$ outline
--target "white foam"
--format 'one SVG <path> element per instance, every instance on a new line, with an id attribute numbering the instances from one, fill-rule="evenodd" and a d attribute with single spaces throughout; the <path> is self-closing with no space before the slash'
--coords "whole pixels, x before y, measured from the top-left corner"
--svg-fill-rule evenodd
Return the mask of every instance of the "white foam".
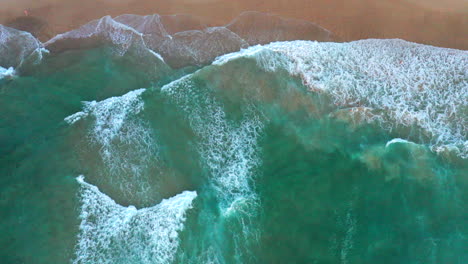
<path id="1" fill-rule="evenodd" d="M 102 34 L 102 36 L 107 38 L 113 43 L 119 45 L 126 45 L 130 42 L 133 35 L 127 34 L 127 31 L 139 36 L 143 35 L 131 27 L 124 24 L 119 23 L 114 20 L 109 16 L 105 16 L 100 19 L 94 20 L 79 28 L 71 31 L 56 35 L 56 36 L 44 44 L 49 45 L 58 40 L 65 38 L 79 39 L 88 38 L 98 34 Z"/>
<path id="2" fill-rule="evenodd" d="M 151 57 L 155 57 L 159 60 L 163 61 L 162 57 L 157 53 L 147 48 L 147 47 L 143 38 L 143 34 L 129 26 L 116 21 L 109 16 L 106 16 L 100 19 L 92 21 L 85 25 L 79 28 L 56 36 L 48 41 L 44 45 L 47 47 L 51 46 L 54 50 L 54 46 L 58 44 L 62 41 L 70 39 L 78 43 L 77 41 L 94 37 L 97 37 L 102 39 L 108 43 L 112 44 L 117 55 L 124 56 L 127 52 L 131 51 L 138 56 L 140 60 L 151 61 Z"/>
<path id="3" fill-rule="evenodd" d="M 391 145 L 395 143 L 413 144 L 414 144 L 416 143 L 403 139 L 399 138 L 395 138 L 387 142 L 385 147 L 389 147 Z"/>
<path id="4" fill-rule="evenodd" d="M 137 89 L 119 97 L 112 97 L 99 102 L 94 101 L 90 102 L 83 102 L 84 106 L 83 111 L 74 114 L 65 118 L 66 123 L 72 124 L 83 118 L 88 117 L 93 122 L 87 133 L 90 142 L 99 148 L 99 153 L 107 169 L 111 176 L 110 181 L 114 184 L 119 185 L 122 192 L 131 196 L 138 195 L 142 199 L 149 197 L 147 191 L 156 186 L 150 186 L 149 179 L 145 176 L 145 171 L 158 160 L 158 148 L 148 123 L 137 116 L 144 108 L 144 103 L 140 96 L 146 89 Z"/>
<path id="5" fill-rule="evenodd" d="M 240 58 L 256 58 L 259 53 L 266 50 L 264 46 L 259 45 L 255 45 L 245 49 L 241 49 L 239 52 L 235 52 L 227 54 L 217 57 L 215 61 L 213 61 L 212 65 L 222 65 L 230 61 Z"/>
<path id="6" fill-rule="evenodd" d="M 49 52 L 42 46 L 41 42 L 28 32 L 18 30 L 0 25 L 0 66 L 9 68 L 10 67 L 14 67 L 17 69 L 26 64 L 31 63 L 35 64 L 40 62 L 42 60 L 43 54 Z"/>
<path id="7" fill-rule="evenodd" d="M 152 34 L 162 36 L 167 36 L 169 35 L 163 25 L 161 20 L 161 16 L 157 14 L 143 16 L 131 14 L 124 14 L 114 18 L 115 21 L 123 24 L 133 28 L 137 31 L 143 34 Z"/>
<path id="8" fill-rule="evenodd" d="M 263 127 L 261 120 L 253 111 L 248 110 L 239 125 L 228 120 L 221 104 L 210 95 L 205 94 L 193 84 L 191 79 L 192 75 L 180 79 L 162 88 L 162 91 L 170 95 L 177 105 L 183 109 L 186 113 L 192 128 L 200 139 L 198 148 L 205 164 L 209 170 L 215 187 L 223 204 L 222 208 L 226 210 L 237 200 L 255 196 L 250 185 L 254 168 L 259 165 L 260 160 L 257 155 L 257 140 Z"/>
<path id="9" fill-rule="evenodd" d="M 150 49 L 147 50 L 157 58 L 163 62 L 165 62 L 164 58 L 158 53 Z"/>
<path id="10" fill-rule="evenodd" d="M 275 41 L 301 38 L 305 31 L 309 36 L 319 40 L 330 40 L 331 32 L 315 24 L 305 21 L 290 19 L 284 19 L 275 15 L 256 12 L 245 12 L 226 26 L 212 27 L 199 26 L 194 28 L 194 23 L 187 29 L 171 33 L 167 30 L 162 18 L 168 16 L 161 16 L 157 14 L 144 16 L 128 14 L 121 15 L 114 18 L 107 16 L 89 23 L 75 30 L 58 35 L 44 44 L 52 50 L 59 50 L 69 48 L 84 48 L 88 45 L 92 46 L 103 40 L 114 45 L 118 54 L 122 56 L 132 47 L 137 47 L 137 54 L 144 54 L 139 58 L 148 57 L 146 49 L 151 49 L 159 59 L 163 58 L 170 65 L 177 68 L 192 65 L 203 65 L 211 63 L 217 56 L 228 53 L 237 51 L 250 45 L 269 43 Z M 260 27 L 251 27 L 252 21 L 262 23 Z M 79 42 L 83 39 L 95 39 L 88 42 Z M 262 28 L 269 32 L 261 32 Z"/>
<path id="11" fill-rule="evenodd" d="M 213 225 L 226 230 L 228 236 L 232 235 L 232 249 L 239 260 L 245 254 L 249 254 L 250 245 L 258 240 L 260 230 L 254 224 L 254 218 L 258 213 L 259 200 L 252 184 L 255 177 L 255 169 L 259 166 L 261 161 L 258 155 L 258 140 L 264 127 L 263 119 L 253 105 L 244 104 L 242 114 L 239 119 L 233 120 L 227 116 L 223 106 L 216 98 L 207 87 L 203 87 L 194 81 L 200 73 L 204 76 L 205 72 L 200 70 L 162 87 L 161 91 L 178 107 L 184 112 L 188 122 L 196 136 L 194 140 L 198 151 L 201 157 L 201 165 L 208 171 L 210 184 L 216 195 L 221 215 L 215 219 Z M 205 234 L 203 241 L 202 254 L 196 257 L 195 263 L 225 263 L 223 254 L 217 243 L 217 239 L 210 234 Z"/>
<path id="12" fill-rule="evenodd" d="M 81 111 L 71 115 L 64 118 L 64 121 L 70 125 L 71 125 L 82 119 L 88 115 L 89 114 Z"/>
<path id="13" fill-rule="evenodd" d="M 246 12 L 226 26 L 201 28 L 176 32 L 171 35 L 166 29 L 159 15 L 140 16 L 127 14 L 116 17 L 114 20 L 131 27 L 143 34 L 147 46 L 161 54 L 170 65 L 174 67 L 181 67 L 189 65 L 203 65 L 212 62 L 217 56 L 236 51 L 249 46 L 249 44 L 257 44 L 287 39 L 296 38 L 305 31 L 319 39 L 329 39 L 330 32 L 312 23 L 304 21 L 288 19 L 284 19 L 274 15 L 255 12 Z M 271 25 L 266 32 L 259 33 L 263 29 L 250 26 L 252 19 L 262 24 L 265 26 L 265 23 Z M 294 31 L 293 28 L 301 28 L 300 32 Z"/>
<path id="14" fill-rule="evenodd" d="M 187 212 L 192 206 L 192 202 L 197 196 L 196 191 L 185 191 L 152 207 L 137 209 L 133 206 L 124 207 L 118 204 L 95 186 L 85 182 L 84 177 L 80 175 L 77 179 L 80 185 L 79 197 L 81 205 L 79 233 L 76 248 L 76 257 L 73 261 L 74 264 L 93 264 L 98 263 L 102 264 L 127 263 L 156 263 L 161 264 L 172 263 L 180 241 L 178 233 L 183 230 Z"/>
<path id="15" fill-rule="evenodd" d="M 350 208 L 346 214 L 346 217 L 343 223 L 346 229 L 346 231 L 345 235 L 341 244 L 340 252 L 340 256 L 341 264 L 345 264 L 349 263 L 349 256 L 350 252 L 354 247 L 354 239 L 357 227 L 357 221 L 353 213 L 353 210 Z"/>
<path id="16" fill-rule="evenodd" d="M 10 67 L 7 69 L 0 66 L 0 80 L 3 79 L 13 79 L 15 77 L 16 73 L 15 69 L 12 67 Z"/>
<path id="17" fill-rule="evenodd" d="M 285 18 L 273 14 L 254 11 L 245 11 L 228 24 L 225 26 L 243 38 L 251 45 L 261 44 L 265 44 L 277 41 L 283 41 L 303 39 L 312 39 L 320 41 L 331 41 L 331 32 L 315 24 L 308 21 Z"/>
<path id="18" fill-rule="evenodd" d="M 162 91 L 168 92 L 178 106 L 184 110 L 192 128 L 198 137 L 197 147 L 202 159 L 202 165 L 210 172 L 210 181 L 218 199 L 218 205 L 224 221 L 235 222 L 238 228 L 234 231 L 232 244 L 237 256 L 241 256 L 240 248 L 245 248 L 256 239 L 259 231 L 252 224 L 252 218 L 257 214 L 258 198 L 252 185 L 255 174 L 255 169 L 259 166 L 261 161 L 258 155 L 258 147 L 257 142 L 264 125 L 253 106 L 245 111 L 241 120 L 237 122 L 228 119 L 222 105 L 211 95 L 203 93 L 203 88 L 195 86 L 190 78 L 183 78 L 180 82 L 172 83 L 170 88 L 166 88 Z M 220 252 L 215 253 L 203 262 L 210 263 L 223 262 Z M 208 249 L 213 241 L 208 241 L 206 247 Z"/>
<path id="19" fill-rule="evenodd" d="M 140 96 L 146 89 L 136 89 L 138 90 L 131 91 L 119 97 L 112 97 L 99 102 L 94 101 L 90 102 L 84 102 L 84 112 L 93 115 L 96 119 L 92 134 L 93 134 L 93 138 L 104 146 L 108 147 L 111 145 L 111 141 L 120 135 L 122 128 L 130 115 L 138 114 L 143 110 L 144 104 L 140 97 Z"/>
<path id="20" fill-rule="evenodd" d="M 385 128 L 392 130 L 396 126 L 418 126 L 422 133 L 430 137 L 429 143 L 433 150 L 446 146 L 455 146 L 461 150 L 461 157 L 468 157 L 467 138 L 468 124 L 466 112 L 468 105 L 468 51 L 454 50 L 422 45 L 399 40 L 363 40 L 349 43 L 321 43 L 308 41 L 278 42 L 261 47 L 253 47 L 234 54 L 225 55 L 217 59 L 214 64 L 221 65 L 237 58 L 248 57 L 256 59 L 258 65 L 267 71 L 275 71 L 280 68 L 286 70 L 291 74 L 300 77 L 311 90 L 330 94 L 338 107 L 368 107 L 378 110 L 383 110 L 386 116 Z"/>

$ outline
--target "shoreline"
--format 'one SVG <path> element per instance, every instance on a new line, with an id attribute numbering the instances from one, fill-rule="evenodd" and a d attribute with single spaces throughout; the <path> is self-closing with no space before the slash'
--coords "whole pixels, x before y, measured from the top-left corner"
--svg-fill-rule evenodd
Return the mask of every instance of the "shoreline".
<path id="1" fill-rule="evenodd" d="M 156 0 L 118 0 L 111 3 L 100 0 L 83 0 L 78 3 L 72 0 L 18 0 L 13 4 L 13 0 L 5 0 L 6 7 L 0 8 L 0 23 L 6 25 L 13 20 L 23 16 L 26 9 L 28 16 L 38 18 L 48 25 L 47 34 L 39 38 L 44 41 L 56 35 L 76 28 L 92 20 L 108 15 L 115 16 L 127 13 L 146 15 L 157 13 L 162 15 L 181 14 L 189 14 L 200 18 L 209 26 L 222 26 L 227 24 L 244 11 L 257 11 L 276 14 L 282 17 L 304 20 L 315 23 L 334 33 L 344 41 L 349 41 L 372 38 L 398 38 L 413 42 L 442 47 L 468 50 L 468 13 L 459 0 L 450 0 L 444 9 L 439 5 L 433 6 L 429 3 L 421 5 L 421 0 L 383 0 L 378 2 L 371 0 L 334 0 L 330 1 L 324 0 L 271 0 L 242 0 L 238 1 L 216 0 L 174 0 L 170 1 Z M 451 9 L 460 11 L 455 12 Z"/>

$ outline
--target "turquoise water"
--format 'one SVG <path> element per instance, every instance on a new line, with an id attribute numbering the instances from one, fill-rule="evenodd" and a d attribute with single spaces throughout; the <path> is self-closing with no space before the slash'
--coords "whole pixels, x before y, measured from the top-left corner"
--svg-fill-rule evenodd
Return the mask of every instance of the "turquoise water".
<path id="1" fill-rule="evenodd" d="M 106 42 L 92 47 L 47 54 L 37 62 L 19 67 L 15 76 L 0 80 L 0 257 L 1 263 L 375 263 L 467 263 L 468 255 L 466 128 L 467 122 L 467 52 L 430 47 L 394 40 L 371 40 L 351 43 L 283 42 L 254 47 L 224 56 L 209 63 L 172 68 L 155 55 L 132 49 L 123 52 Z"/>

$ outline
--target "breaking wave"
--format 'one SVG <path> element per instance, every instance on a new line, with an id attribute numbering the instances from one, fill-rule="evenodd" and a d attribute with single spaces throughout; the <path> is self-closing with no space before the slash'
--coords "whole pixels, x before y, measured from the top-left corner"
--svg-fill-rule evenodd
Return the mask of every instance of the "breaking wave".
<path id="1" fill-rule="evenodd" d="M 76 257 L 73 262 L 74 264 L 97 263 L 158 263 L 165 264 L 172 263 L 179 245 L 178 233 L 184 229 L 184 222 L 186 218 L 186 213 L 192 206 L 192 202 L 197 196 L 196 191 L 187 191 L 165 200 L 152 207 L 137 209 L 133 206 L 125 207 L 118 204 L 105 194 L 99 191 L 97 187 L 84 181 L 84 176 L 77 177 L 80 187 L 79 196 L 81 203 L 79 234 L 76 249 Z"/>
<path id="2" fill-rule="evenodd" d="M 429 144 L 434 151 L 454 150 L 462 157 L 468 157 L 468 121 L 467 117 L 468 75 L 466 68 L 468 61 L 468 52 L 422 45 L 399 40 L 364 40 L 348 43 L 325 43 L 298 41 L 294 42 L 282 42 L 249 48 L 238 53 L 228 54 L 217 59 L 214 64 L 219 65 L 241 58 L 253 58 L 261 68 L 267 71 L 287 70 L 291 75 L 300 77 L 311 92 L 324 93 L 331 96 L 335 105 L 339 108 L 344 108 L 354 111 L 367 110 L 379 119 L 382 126 L 391 130 L 402 130 L 401 127 L 415 127 L 418 131 L 415 136 L 418 142 Z"/>
<path id="3" fill-rule="evenodd" d="M 209 171 L 222 203 L 223 210 L 227 210 L 237 200 L 246 198 L 254 195 L 250 182 L 253 176 L 253 171 L 259 162 L 257 155 L 257 140 L 263 127 L 261 119 L 253 110 L 249 109 L 244 114 L 243 119 L 237 123 L 227 118 L 222 106 L 218 101 L 208 94 L 201 93 L 189 76 L 162 87 L 163 92 L 181 108 L 185 111 L 188 121 L 200 140 L 198 150 L 206 167 Z M 206 120 L 207 115 L 210 119 Z"/>
<path id="4" fill-rule="evenodd" d="M 137 116 L 144 108 L 144 103 L 140 96 L 146 89 L 138 89 L 119 97 L 112 97 L 102 101 L 83 102 L 83 111 L 74 114 L 65 118 L 66 122 L 72 125 L 84 118 L 88 118 L 91 123 L 85 134 L 92 146 L 96 146 L 106 169 L 104 174 L 109 175 L 108 180 L 119 187 L 120 191 L 126 194 L 130 197 L 139 197 L 143 200 L 153 197 L 150 193 L 158 186 L 152 186 L 148 177 L 149 170 L 158 163 L 158 145 L 148 123 Z"/>

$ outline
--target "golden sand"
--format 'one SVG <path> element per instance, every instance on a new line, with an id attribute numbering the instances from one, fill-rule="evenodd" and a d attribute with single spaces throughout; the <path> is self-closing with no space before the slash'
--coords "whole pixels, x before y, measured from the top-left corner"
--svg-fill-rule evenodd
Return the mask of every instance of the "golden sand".
<path id="1" fill-rule="evenodd" d="M 143 14 L 167 14 L 184 13 L 198 16 L 205 20 L 208 25 L 224 25 L 244 11 L 251 10 L 274 13 L 286 17 L 301 19 L 314 22 L 330 30 L 346 41 L 369 38 L 399 38 L 414 42 L 446 47 L 462 49 L 468 49 L 468 1 L 464 0 L 348 0 L 2 0 L 0 4 L 0 23 L 4 24 L 19 16 L 23 16 L 26 10 L 28 15 L 40 18 L 49 25 L 48 32 L 39 37 L 46 39 L 54 35 L 77 27 L 91 20 L 107 15 L 115 16 L 126 13 Z"/>

